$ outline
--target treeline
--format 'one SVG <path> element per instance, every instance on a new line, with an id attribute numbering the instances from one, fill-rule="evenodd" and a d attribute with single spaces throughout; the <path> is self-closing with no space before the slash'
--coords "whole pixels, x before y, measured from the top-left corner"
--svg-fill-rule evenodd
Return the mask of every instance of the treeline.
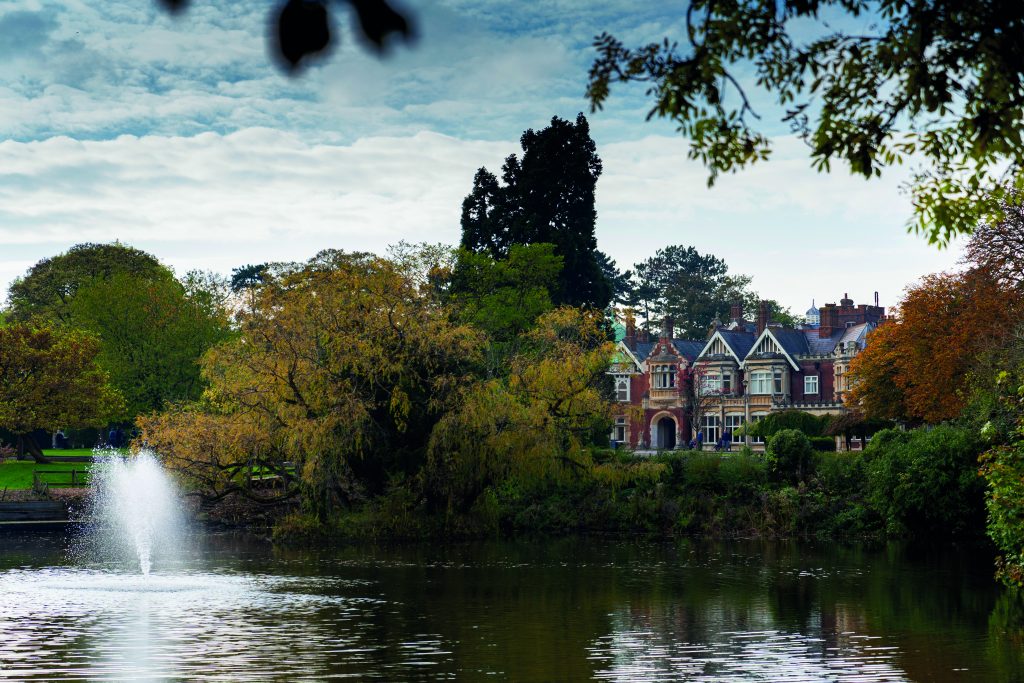
<path id="1" fill-rule="evenodd" d="M 1024 197 L 1015 194 L 1003 207 L 1004 221 L 978 226 L 968 242 L 960 270 L 927 276 L 909 289 L 890 320 L 869 335 L 867 347 L 851 364 L 853 384 L 850 400 L 869 418 L 894 420 L 926 432 L 941 424 L 967 432 L 981 462 L 964 462 L 959 476 L 966 480 L 979 478 L 986 486 L 987 530 L 1001 551 L 999 573 L 1009 584 L 1024 585 L 1024 322 Z"/>

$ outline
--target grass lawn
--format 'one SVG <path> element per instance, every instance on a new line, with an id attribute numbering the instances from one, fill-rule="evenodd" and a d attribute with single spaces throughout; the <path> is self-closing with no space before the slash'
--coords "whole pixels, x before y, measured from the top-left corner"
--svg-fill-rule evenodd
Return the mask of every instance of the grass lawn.
<path id="1" fill-rule="evenodd" d="M 32 488 L 33 482 L 33 472 L 38 471 L 66 471 L 74 469 L 80 472 L 91 467 L 91 463 L 62 463 L 40 464 L 30 461 L 9 461 L 0 463 L 0 492 L 5 489 L 14 490 L 27 490 Z M 71 475 L 63 475 L 61 479 L 66 479 Z"/>
<path id="2" fill-rule="evenodd" d="M 43 449 L 43 455 L 48 456 L 92 456 L 93 449 L 81 449 Z"/>

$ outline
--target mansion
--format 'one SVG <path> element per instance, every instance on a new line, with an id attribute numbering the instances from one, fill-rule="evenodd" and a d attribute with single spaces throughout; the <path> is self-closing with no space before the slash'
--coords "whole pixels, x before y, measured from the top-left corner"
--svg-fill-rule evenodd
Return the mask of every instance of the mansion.
<path id="1" fill-rule="evenodd" d="M 758 420 L 773 411 L 797 409 L 820 415 L 844 413 L 844 396 L 849 388 L 847 373 L 851 359 L 864 348 L 867 334 L 885 319 L 885 309 L 879 306 L 876 292 L 875 305 L 857 304 L 845 296 L 839 303 L 808 309 L 805 323 L 798 328 L 786 328 L 770 320 L 768 302 L 761 302 L 755 322 L 745 320 L 741 304 L 733 304 L 727 325 L 715 319 L 704 342 L 674 338 L 672 318 L 663 319 L 659 338 L 637 331 L 633 319 L 626 320 L 625 338 L 618 342 L 612 370 L 618 404 L 611 439 L 630 449 L 671 449 L 684 446 L 700 432 L 705 446 L 715 444 L 727 435 L 732 444 L 763 448 L 763 442 L 740 433 L 742 424 Z"/>

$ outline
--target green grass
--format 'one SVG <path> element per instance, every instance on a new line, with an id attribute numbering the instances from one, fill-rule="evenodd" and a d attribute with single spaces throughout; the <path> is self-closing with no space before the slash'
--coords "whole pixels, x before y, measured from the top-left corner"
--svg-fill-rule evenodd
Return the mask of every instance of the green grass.
<path id="1" fill-rule="evenodd" d="M 33 482 L 33 472 L 38 471 L 44 472 L 65 471 L 73 469 L 80 471 L 91 468 L 91 463 L 63 463 L 39 464 L 29 461 L 0 462 L 0 493 L 5 489 L 12 490 L 28 490 L 32 488 Z M 71 475 L 61 475 L 60 479 L 64 480 Z"/>
<path id="2" fill-rule="evenodd" d="M 42 451 L 45 456 L 93 456 L 94 449 L 82 448 L 84 449 L 43 449 Z M 102 449 L 102 453 L 107 454 L 114 452 L 124 455 L 128 454 L 128 449 L 124 448 L 120 449 Z"/>

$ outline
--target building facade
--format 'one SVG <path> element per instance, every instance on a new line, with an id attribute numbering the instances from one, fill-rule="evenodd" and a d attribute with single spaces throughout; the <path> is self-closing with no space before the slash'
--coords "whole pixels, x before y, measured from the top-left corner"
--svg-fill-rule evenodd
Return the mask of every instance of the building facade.
<path id="1" fill-rule="evenodd" d="M 763 442 L 740 433 L 740 426 L 761 419 L 773 411 L 799 409 L 816 415 L 845 413 L 844 398 L 849 388 L 847 379 L 850 360 L 865 347 L 867 334 L 885 319 L 885 309 L 879 306 L 876 293 L 875 305 L 856 304 L 845 295 L 839 302 L 808 310 L 805 323 L 797 328 L 785 328 L 769 319 L 769 306 L 763 301 L 753 322 L 746 320 L 740 304 L 733 304 L 729 323 L 713 322 L 704 341 L 674 338 L 672 319 L 664 319 L 658 339 L 636 330 L 633 319 L 626 320 L 625 338 L 618 342 L 617 356 L 610 371 L 615 382 L 617 407 L 611 439 L 630 449 L 674 449 L 700 441 L 705 448 L 725 440 L 732 444 L 763 448 Z"/>

